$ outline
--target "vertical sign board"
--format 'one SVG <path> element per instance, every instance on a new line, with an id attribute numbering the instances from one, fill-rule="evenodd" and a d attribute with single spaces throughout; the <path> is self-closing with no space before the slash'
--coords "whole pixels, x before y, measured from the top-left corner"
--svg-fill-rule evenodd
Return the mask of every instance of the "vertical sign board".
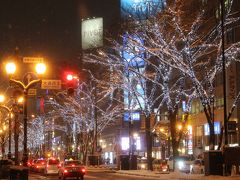
<path id="1" fill-rule="evenodd" d="M 103 18 L 92 18 L 94 19 L 90 19 L 84 20 L 82 22 L 82 27 L 81 31 L 82 39 L 82 49 L 85 50 L 93 48 L 95 48 L 103 46 Z"/>

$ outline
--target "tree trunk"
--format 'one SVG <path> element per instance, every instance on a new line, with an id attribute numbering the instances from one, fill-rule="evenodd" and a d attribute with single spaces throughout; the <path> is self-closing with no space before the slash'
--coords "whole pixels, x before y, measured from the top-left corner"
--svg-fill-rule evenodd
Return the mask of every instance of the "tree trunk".
<path id="1" fill-rule="evenodd" d="M 173 162 L 175 162 L 175 157 L 179 156 L 178 147 L 179 149 L 179 142 L 177 140 L 176 125 L 177 127 L 177 120 L 176 113 L 177 115 L 177 110 L 173 111 L 169 111 L 168 114 L 169 112 L 169 117 L 168 117 L 170 122 L 170 126 L 171 138 L 172 145 L 173 155 Z M 175 163 L 173 163 L 173 171 L 175 168 Z"/>
<path id="2" fill-rule="evenodd" d="M 153 170 L 152 161 L 152 138 L 151 134 L 150 119 L 150 115 L 151 114 L 147 115 L 145 119 L 146 119 L 145 125 L 146 127 L 146 137 L 147 153 L 147 158 L 148 166 L 148 170 L 152 170 L 151 171 Z"/>
<path id="3" fill-rule="evenodd" d="M 212 123 L 208 123 L 209 125 L 209 132 L 210 130 L 209 135 L 209 150 L 214 150 L 215 148 L 214 149 L 215 143 L 215 139 L 214 124 Z"/>
<path id="4" fill-rule="evenodd" d="M 19 141 L 19 124 L 18 115 L 16 112 L 15 117 L 14 126 L 15 124 L 14 133 L 14 139 L 15 145 L 14 143 L 15 149 L 15 165 L 18 165 L 19 163 L 18 149 Z"/>

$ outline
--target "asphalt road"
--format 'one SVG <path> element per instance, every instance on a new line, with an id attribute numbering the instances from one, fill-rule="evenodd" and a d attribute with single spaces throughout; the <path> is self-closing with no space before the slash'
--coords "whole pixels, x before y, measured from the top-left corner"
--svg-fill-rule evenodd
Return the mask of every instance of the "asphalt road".
<path id="1" fill-rule="evenodd" d="M 105 172 L 87 172 L 87 173 L 84 178 L 84 180 L 151 180 L 156 180 L 158 179 L 144 177 L 140 177 L 124 175 L 119 174 L 115 173 Z M 58 180 L 58 176 L 57 175 L 53 175 L 45 176 L 41 174 L 36 174 L 31 173 L 30 176 L 29 180 Z"/>

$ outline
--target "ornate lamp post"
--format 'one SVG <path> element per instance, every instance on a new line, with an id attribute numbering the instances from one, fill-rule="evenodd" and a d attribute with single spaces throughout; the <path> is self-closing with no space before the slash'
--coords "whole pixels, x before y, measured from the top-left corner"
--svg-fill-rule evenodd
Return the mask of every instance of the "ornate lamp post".
<path id="1" fill-rule="evenodd" d="M 41 79 L 33 80 L 31 81 L 26 85 L 22 82 L 18 80 L 16 80 L 11 77 L 10 78 L 10 84 L 14 84 L 21 88 L 21 89 L 23 92 L 23 99 L 24 97 L 23 105 L 23 127 L 24 131 L 23 144 L 23 155 L 22 159 L 24 167 L 25 166 L 27 166 L 28 157 L 27 148 L 27 124 L 28 118 L 27 109 L 28 91 L 28 90 L 34 86 L 39 83 L 41 83 Z M 11 62 L 6 65 L 6 71 L 9 75 L 13 76 L 16 70 L 16 65 L 12 62 Z M 45 64 L 41 63 L 40 63 L 36 65 L 36 72 L 41 75 L 45 73 L 46 69 L 46 68 Z"/>

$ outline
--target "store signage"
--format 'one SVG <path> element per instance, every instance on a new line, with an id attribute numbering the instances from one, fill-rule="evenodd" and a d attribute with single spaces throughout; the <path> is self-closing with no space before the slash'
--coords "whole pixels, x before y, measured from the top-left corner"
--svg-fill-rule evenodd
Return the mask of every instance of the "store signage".
<path id="1" fill-rule="evenodd" d="M 187 128 L 188 130 L 188 143 L 187 141 L 188 154 L 193 154 L 193 137 L 192 126 L 190 125 L 189 124 Z"/>
<path id="2" fill-rule="evenodd" d="M 149 17 L 150 16 L 155 15 L 163 9 L 166 5 L 166 0 L 121 0 L 121 14 L 122 18 L 127 18 L 130 16 L 137 19 L 145 19 Z"/>
<path id="3" fill-rule="evenodd" d="M 91 19 L 83 20 L 82 23 L 81 33 L 82 35 L 82 49 L 85 50 L 99 47 L 103 46 L 103 18 L 95 18 Z"/>
<path id="4" fill-rule="evenodd" d="M 214 130 L 215 134 L 220 134 L 221 129 L 220 124 L 220 122 L 214 122 Z M 204 134 L 205 136 L 210 135 L 210 133 L 209 124 L 207 123 L 205 124 L 204 125 Z"/>
<path id="5" fill-rule="evenodd" d="M 131 117 L 129 117 L 129 112 L 125 112 L 124 115 L 124 121 L 129 121 L 130 120 L 135 121 L 139 121 L 140 119 L 140 112 L 133 112 L 131 113 Z"/>

